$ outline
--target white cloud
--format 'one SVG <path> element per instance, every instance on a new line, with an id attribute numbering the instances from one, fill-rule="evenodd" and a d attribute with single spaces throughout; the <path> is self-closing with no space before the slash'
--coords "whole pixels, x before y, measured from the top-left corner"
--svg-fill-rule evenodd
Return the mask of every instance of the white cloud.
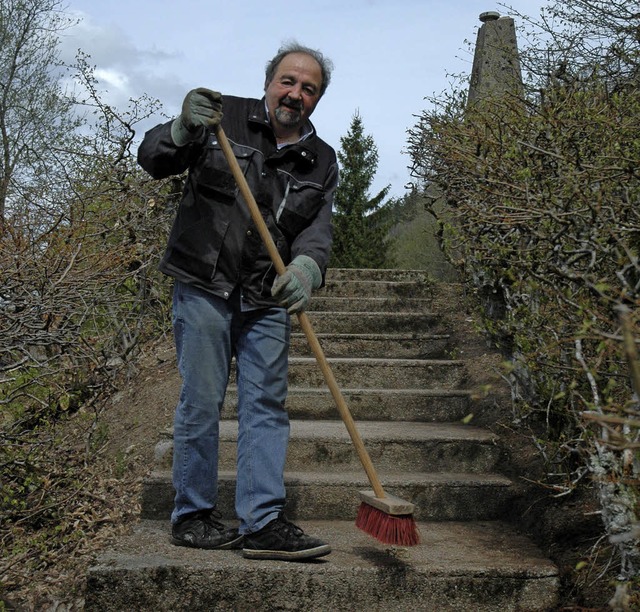
<path id="1" fill-rule="evenodd" d="M 97 68 L 95 71 L 95 75 L 98 80 L 103 82 L 108 86 L 114 87 L 116 90 L 126 91 L 129 83 L 129 78 L 124 74 L 112 69 L 107 69 Z"/>

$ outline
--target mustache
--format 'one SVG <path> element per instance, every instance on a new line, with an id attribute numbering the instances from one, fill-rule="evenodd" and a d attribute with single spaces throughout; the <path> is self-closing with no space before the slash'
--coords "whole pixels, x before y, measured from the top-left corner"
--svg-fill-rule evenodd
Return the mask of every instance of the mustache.
<path id="1" fill-rule="evenodd" d="M 280 105 L 283 105 L 291 109 L 299 111 L 302 110 L 303 106 L 302 101 L 298 100 L 294 100 L 288 97 L 285 97 L 280 101 Z"/>

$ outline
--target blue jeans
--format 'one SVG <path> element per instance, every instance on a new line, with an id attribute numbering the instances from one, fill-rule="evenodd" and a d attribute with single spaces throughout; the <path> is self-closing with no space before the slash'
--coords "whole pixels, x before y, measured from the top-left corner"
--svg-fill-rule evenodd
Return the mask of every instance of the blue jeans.
<path id="1" fill-rule="evenodd" d="M 285 504 L 284 471 L 289 434 L 289 418 L 284 406 L 287 393 L 288 354 L 290 335 L 290 318 L 284 308 L 272 308 L 242 311 L 239 291 L 235 291 L 228 301 L 181 282 L 175 282 L 173 303 L 173 321 L 179 371 L 182 378 L 182 387 L 174 421 L 173 483 L 176 492 L 172 523 L 184 514 L 216 507 L 218 492 L 218 458 L 219 420 L 229 378 L 232 356 L 236 357 L 238 397 L 238 420 L 236 508 L 241 534 L 256 531 L 278 516 Z"/>

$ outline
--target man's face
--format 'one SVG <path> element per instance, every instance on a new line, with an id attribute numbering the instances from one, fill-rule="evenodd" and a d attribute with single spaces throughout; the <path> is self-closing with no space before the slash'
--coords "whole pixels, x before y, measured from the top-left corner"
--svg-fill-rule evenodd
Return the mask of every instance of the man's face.
<path id="1" fill-rule="evenodd" d="M 291 53 L 283 58 L 277 68 L 272 80 L 265 85 L 265 94 L 272 124 L 277 135 L 288 133 L 297 132 L 314 110 L 320 97 L 320 90 L 322 83 L 322 75 L 320 66 L 314 58 L 304 53 Z"/>

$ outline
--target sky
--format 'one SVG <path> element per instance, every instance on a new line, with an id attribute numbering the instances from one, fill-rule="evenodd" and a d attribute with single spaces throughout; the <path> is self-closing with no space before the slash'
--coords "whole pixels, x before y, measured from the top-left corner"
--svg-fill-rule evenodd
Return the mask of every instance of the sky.
<path id="1" fill-rule="evenodd" d="M 379 155 L 377 172 L 371 188 L 371 196 L 390 184 L 389 197 L 402 197 L 411 179 L 407 166 L 411 163 L 406 151 L 407 130 L 415 126 L 419 114 L 430 106 L 426 98 L 452 89 L 453 75 L 470 74 L 481 12 L 490 11 L 510 16 L 506 5 L 489 0 L 322 0 L 291 2 L 269 0 L 66 0 L 66 11 L 79 21 L 62 34 L 61 57 L 72 61 L 78 48 L 90 55 L 105 102 L 124 110 L 129 100 L 145 94 L 162 102 L 164 112 L 171 117 L 177 115 L 186 92 L 200 85 L 226 94 L 260 98 L 263 94 L 265 63 L 274 56 L 282 43 L 294 39 L 325 54 L 334 64 L 333 80 L 311 118 L 320 136 L 338 151 L 341 137 L 347 135 L 354 113 L 360 113 L 366 134 L 373 136 Z M 508 5 L 525 15 L 537 17 L 545 0 L 514 0 Z M 140 133 L 168 119 L 159 114 L 139 126 Z"/>

